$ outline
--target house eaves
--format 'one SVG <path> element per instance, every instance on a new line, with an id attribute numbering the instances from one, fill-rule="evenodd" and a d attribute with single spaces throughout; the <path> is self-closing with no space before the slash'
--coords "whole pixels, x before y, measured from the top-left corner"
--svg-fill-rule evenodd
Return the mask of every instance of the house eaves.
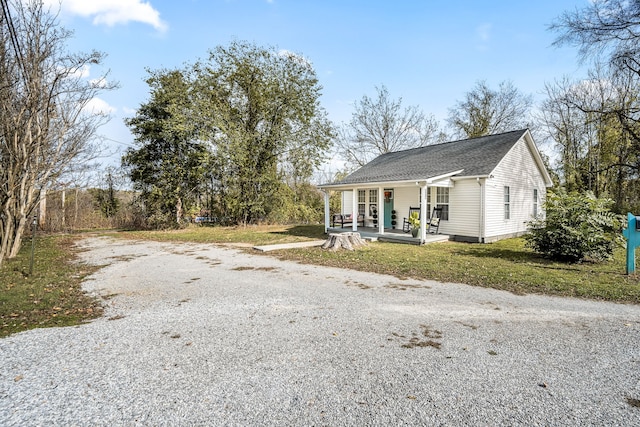
<path id="1" fill-rule="evenodd" d="M 455 176 L 463 172 L 463 170 L 459 170 L 451 172 L 431 177 L 424 177 L 416 179 L 396 181 L 382 181 L 345 184 L 341 183 L 319 185 L 317 188 L 331 190 L 339 190 L 359 188 L 388 187 L 388 186 L 401 187 L 407 187 L 424 185 L 431 186 L 437 186 L 438 183 L 449 180 L 453 180 Z"/>
<path id="2" fill-rule="evenodd" d="M 455 141 L 382 154 L 374 159 L 339 182 L 324 184 L 319 187 L 333 189 L 402 184 L 410 185 L 418 181 L 423 181 L 460 171 L 458 179 L 464 176 L 489 176 L 499 163 L 514 145 L 524 136 L 528 135 L 529 131 L 524 129 L 494 135 L 490 135 L 464 140 Z"/>

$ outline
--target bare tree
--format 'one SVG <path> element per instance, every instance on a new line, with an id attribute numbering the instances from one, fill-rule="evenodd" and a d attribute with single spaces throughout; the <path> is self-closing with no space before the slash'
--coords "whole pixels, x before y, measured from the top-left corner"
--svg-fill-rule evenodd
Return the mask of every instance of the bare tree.
<path id="1" fill-rule="evenodd" d="M 433 115 L 426 115 L 416 106 L 402 107 L 402 98 L 392 100 L 386 86 L 376 87 L 377 98 L 373 99 L 365 95 L 361 100 L 357 102 L 350 122 L 342 125 L 338 132 L 337 148 L 348 164 L 355 167 L 364 165 L 380 154 L 427 145 L 437 137 L 438 125 Z"/>
<path id="2" fill-rule="evenodd" d="M 23 234 L 38 203 L 40 191 L 66 171 L 93 154 L 92 140 L 97 129 L 107 118 L 104 113 L 88 109 L 88 104 L 100 91 L 112 88 L 106 81 L 106 76 L 89 81 L 84 77 L 90 66 L 102 63 L 103 55 L 95 51 L 87 54 L 71 54 L 66 51 L 66 41 L 71 34 L 59 26 L 57 16 L 44 6 L 42 0 L 0 0 L 2 8 L 0 18 L 0 130 L 0 260 L 17 255 Z"/>
<path id="3" fill-rule="evenodd" d="M 485 81 L 479 81 L 472 90 L 465 95 L 465 99 L 457 103 L 455 107 L 449 110 L 449 116 L 447 120 L 455 136 L 463 138 L 471 138 L 514 130 L 531 126 L 529 114 L 532 106 L 532 97 L 521 93 L 509 80 L 500 83 L 498 90 L 491 89 Z"/>
<path id="4" fill-rule="evenodd" d="M 568 45 L 578 46 L 579 54 L 583 60 L 591 58 L 598 60 L 605 54 L 616 68 L 626 68 L 640 75 L 640 2 L 636 0 L 593 0 L 586 3 L 584 8 L 562 14 L 558 20 L 549 27 L 560 34 L 553 44 L 557 46 Z"/>
<path id="5" fill-rule="evenodd" d="M 588 79 L 573 82 L 566 78 L 554 84 L 546 84 L 547 99 L 543 102 L 541 110 L 542 127 L 559 148 L 560 156 L 560 165 L 565 187 L 569 190 L 591 190 L 597 197 L 604 196 L 614 199 L 616 210 L 621 211 L 637 206 L 640 200 L 636 195 L 640 168 L 640 157 L 630 124 L 623 119 L 633 114 L 640 106 L 638 95 L 640 87 L 637 77 L 630 72 L 626 73 L 627 79 L 622 79 L 623 73 L 612 73 L 610 69 L 597 68 L 591 71 Z"/>
<path id="6" fill-rule="evenodd" d="M 581 60 L 585 61 L 591 59 L 595 62 L 597 68 L 601 68 L 601 63 L 606 63 L 611 67 L 610 78 L 619 81 L 633 81 L 634 86 L 640 78 L 640 2 L 636 0 L 632 1 L 624 0 L 594 0 L 583 8 L 564 13 L 556 22 L 551 25 L 550 29 L 560 34 L 553 44 L 557 46 L 570 45 L 578 47 Z M 640 110 L 636 108 L 626 108 L 606 111 L 616 115 L 625 129 L 631 136 L 636 144 L 640 145 Z"/>

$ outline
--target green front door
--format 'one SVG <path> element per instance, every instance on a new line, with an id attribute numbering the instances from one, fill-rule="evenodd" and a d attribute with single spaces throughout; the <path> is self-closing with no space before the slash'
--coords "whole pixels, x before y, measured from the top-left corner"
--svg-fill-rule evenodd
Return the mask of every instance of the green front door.
<path id="1" fill-rule="evenodd" d="M 392 221 L 393 199 L 393 190 L 386 189 L 384 190 L 385 194 L 390 191 L 391 196 L 390 198 L 384 197 L 384 228 L 392 228 Z"/>

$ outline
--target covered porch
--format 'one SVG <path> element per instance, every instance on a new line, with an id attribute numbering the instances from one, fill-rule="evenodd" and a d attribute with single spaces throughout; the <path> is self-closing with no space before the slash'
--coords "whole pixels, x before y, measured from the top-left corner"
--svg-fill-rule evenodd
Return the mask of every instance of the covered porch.
<path id="1" fill-rule="evenodd" d="M 428 204 L 434 207 L 437 201 L 428 202 L 430 189 L 440 187 L 451 188 L 454 184 L 451 178 L 462 171 L 457 170 L 446 174 L 419 180 L 378 182 L 345 183 L 327 184 L 320 186 L 324 193 L 324 204 L 325 210 L 324 220 L 326 232 L 357 231 L 364 237 L 368 237 L 383 241 L 390 241 L 419 244 L 424 244 L 436 241 L 448 240 L 449 236 L 445 234 L 432 234 L 428 232 L 428 221 L 430 214 Z M 418 238 L 413 238 L 411 234 L 403 232 L 403 220 L 408 217 L 409 207 L 419 207 L 420 219 Z M 358 220 L 343 224 L 344 228 L 335 227 L 331 217 L 336 214 L 347 214 Z M 332 191 L 340 192 L 342 199 L 340 212 L 331 212 L 330 205 L 330 195 Z"/>

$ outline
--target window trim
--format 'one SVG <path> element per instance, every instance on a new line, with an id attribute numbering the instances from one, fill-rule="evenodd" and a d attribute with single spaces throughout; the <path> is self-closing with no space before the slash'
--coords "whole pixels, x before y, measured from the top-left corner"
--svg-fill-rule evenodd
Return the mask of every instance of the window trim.
<path id="1" fill-rule="evenodd" d="M 510 186 L 504 186 L 503 189 L 503 193 L 504 213 L 503 211 L 504 216 L 504 220 L 510 220 L 511 218 L 511 211 L 510 206 L 511 202 L 510 193 Z"/>
<path id="2" fill-rule="evenodd" d="M 357 208 L 358 215 L 365 215 L 367 206 L 366 199 L 367 194 L 366 190 L 362 189 L 358 190 L 357 200 L 358 210 Z"/>
<path id="3" fill-rule="evenodd" d="M 450 194 L 449 187 L 436 187 L 436 202 L 435 207 L 442 208 L 440 221 L 448 221 L 450 213 L 449 206 L 450 208 Z"/>
<path id="4" fill-rule="evenodd" d="M 367 207 L 368 217 L 372 217 L 372 207 L 376 207 L 375 208 L 377 212 L 378 206 L 378 189 L 369 189 L 367 193 L 368 195 Z"/>

